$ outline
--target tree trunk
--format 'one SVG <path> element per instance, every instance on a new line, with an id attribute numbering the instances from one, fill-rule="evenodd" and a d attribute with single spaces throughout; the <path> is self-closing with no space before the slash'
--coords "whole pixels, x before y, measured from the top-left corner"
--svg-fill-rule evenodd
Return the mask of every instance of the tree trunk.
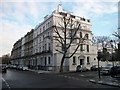
<path id="1" fill-rule="evenodd" d="M 63 65 L 65 58 L 65 54 L 64 54 L 61 61 L 60 70 L 59 72 L 63 72 Z"/>

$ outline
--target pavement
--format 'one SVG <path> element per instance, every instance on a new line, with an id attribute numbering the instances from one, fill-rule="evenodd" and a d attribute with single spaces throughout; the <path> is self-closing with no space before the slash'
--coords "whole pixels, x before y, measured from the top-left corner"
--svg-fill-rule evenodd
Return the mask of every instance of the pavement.
<path id="1" fill-rule="evenodd" d="M 91 79 L 89 79 L 90 82 L 99 84 L 111 86 L 120 87 L 120 77 L 112 78 L 114 77 L 108 76 L 101 76 L 100 80 L 97 75 L 96 77 L 95 77 Z"/>
<path id="2" fill-rule="evenodd" d="M 41 70 L 29 69 L 28 70 L 39 74 L 46 73 L 55 73 L 53 71 L 49 71 Z"/>
<path id="3" fill-rule="evenodd" d="M 100 80 L 98 77 L 99 76 L 95 76 L 94 78 L 89 79 L 89 82 L 100 84 L 105 85 L 111 86 L 120 87 L 120 77 L 112 78 L 114 77 L 108 76 L 101 76 Z M 39 74 L 48 73 L 60 73 L 58 72 L 51 71 L 37 70 L 29 69 L 29 71 L 35 72 Z M 62 72 L 65 73 L 76 73 L 74 72 Z"/>

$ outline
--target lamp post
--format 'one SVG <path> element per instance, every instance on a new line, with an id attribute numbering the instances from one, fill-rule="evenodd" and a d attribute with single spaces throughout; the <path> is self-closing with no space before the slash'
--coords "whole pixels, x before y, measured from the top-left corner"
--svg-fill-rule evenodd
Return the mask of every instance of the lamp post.
<path id="1" fill-rule="evenodd" d="M 98 50 L 97 54 L 99 55 L 97 56 L 98 62 L 98 71 L 99 81 L 101 77 L 100 76 L 100 65 L 99 61 L 100 61 L 102 57 L 102 53 L 101 50 Z"/>
<path id="2" fill-rule="evenodd" d="M 111 46 L 112 49 L 111 54 L 113 65 L 114 67 L 113 55 L 113 40 L 110 40 Z"/>

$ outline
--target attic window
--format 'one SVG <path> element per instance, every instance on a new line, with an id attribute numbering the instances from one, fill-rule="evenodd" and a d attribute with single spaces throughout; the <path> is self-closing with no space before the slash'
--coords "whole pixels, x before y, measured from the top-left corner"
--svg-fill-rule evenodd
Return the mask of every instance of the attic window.
<path id="1" fill-rule="evenodd" d="M 89 18 L 87 21 L 90 22 Z"/>
<path id="2" fill-rule="evenodd" d="M 60 12 L 60 15 L 67 16 L 67 13 Z"/>
<path id="3" fill-rule="evenodd" d="M 83 18 L 83 21 L 85 21 L 85 18 Z"/>
<path id="4" fill-rule="evenodd" d="M 71 18 L 75 18 L 75 16 L 73 15 L 71 15 Z"/>

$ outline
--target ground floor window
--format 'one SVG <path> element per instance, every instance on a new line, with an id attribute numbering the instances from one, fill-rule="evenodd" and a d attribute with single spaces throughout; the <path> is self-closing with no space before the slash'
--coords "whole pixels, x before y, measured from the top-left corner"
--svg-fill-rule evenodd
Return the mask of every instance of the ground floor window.
<path id="1" fill-rule="evenodd" d="M 48 62 L 50 65 L 50 57 L 48 57 Z"/>
<path id="2" fill-rule="evenodd" d="M 73 56 L 73 65 L 76 65 L 76 56 Z"/>
<path id="3" fill-rule="evenodd" d="M 46 57 L 45 58 L 45 67 L 47 63 Z"/>
<path id="4" fill-rule="evenodd" d="M 90 64 L 90 60 L 89 59 L 90 57 L 87 57 L 87 65 L 89 65 Z"/>

